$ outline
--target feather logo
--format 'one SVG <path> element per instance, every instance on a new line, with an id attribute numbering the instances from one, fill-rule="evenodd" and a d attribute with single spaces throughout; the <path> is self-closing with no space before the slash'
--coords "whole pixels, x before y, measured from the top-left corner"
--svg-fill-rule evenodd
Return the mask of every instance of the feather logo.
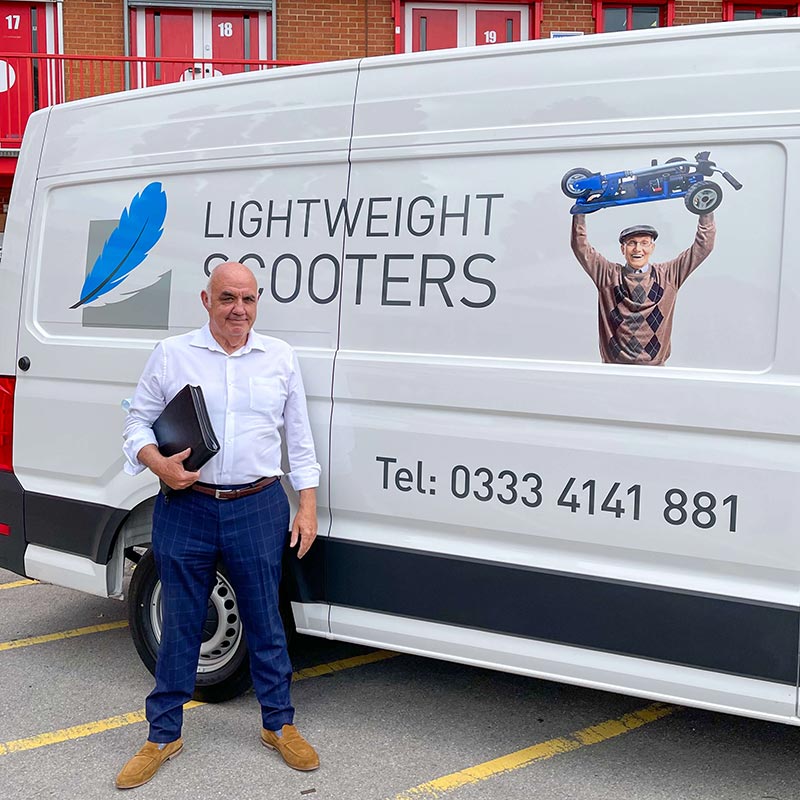
<path id="1" fill-rule="evenodd" d="M 150 251 L 161 238 L 167 210 L 167 198 L 160 182 L 153 182 L 133 198 L 129 206 L 124 209 L 117 226 L 108 238 L 101 252 L 84 282 L 79 301 L 69 308 L 75 309 L 91 302 L 113 290 L 138 266 L 144 261 Z"/>

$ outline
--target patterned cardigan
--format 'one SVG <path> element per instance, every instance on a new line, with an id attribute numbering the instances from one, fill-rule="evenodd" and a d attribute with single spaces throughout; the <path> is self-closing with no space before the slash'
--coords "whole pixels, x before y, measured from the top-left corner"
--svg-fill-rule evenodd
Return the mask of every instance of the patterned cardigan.
<path id="1" fill-rule="evenodd" d="M 692 246 L 670 261 L 650 265 L 646 272 L 640 273 L 626 265 L 611 262 L 595 250 L 588 242 L 585 215 L 577 214 L 572 217 L 571 245 L 575 256 L 598 289 L 599 330 L 599 344 L 602 361 L 608 363 L 663 365 L 670 356 L 673 318 L 678 290 L 691 273 L 706 259 L 713 249 L 716 231 L 713 214 L 699 215 L 696 235 Z"/>

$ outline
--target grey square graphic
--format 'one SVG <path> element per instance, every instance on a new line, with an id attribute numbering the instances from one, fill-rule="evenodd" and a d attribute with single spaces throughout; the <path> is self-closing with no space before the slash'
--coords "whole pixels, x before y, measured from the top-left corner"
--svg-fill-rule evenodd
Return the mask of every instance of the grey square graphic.
<path id="1" fill-rule="evenodd" d="M 169 330 L 169 308 L 171 288 L 171 271 L 166 273 L 154 284 L 119 302 L 99 307 L 84 307 L 82 311 L 82 326 L 87 327 L 159 330 Z M 89 226 L 85 274 L 90 272 L 105 243 L 118 224 L 118 220 L 91 220 Z"/>

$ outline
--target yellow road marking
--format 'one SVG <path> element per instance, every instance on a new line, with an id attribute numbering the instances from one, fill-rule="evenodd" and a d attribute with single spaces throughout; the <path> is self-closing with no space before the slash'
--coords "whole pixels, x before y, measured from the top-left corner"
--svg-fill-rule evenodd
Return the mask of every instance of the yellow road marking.
<path id="1" fill-rule="evenodd" d="M 297 671 L 293 673 L 293 681 L 296 681 L 333 673 L 384 660 L 398 656 L 399 653 L 383 650 L 379 650 L 362 655 L 344 659 L 326 664 L 307 668 Z"/>
<path id="2" fill-rule="evenodd" d="M 145 710 L 141 710 L 88 723 L 12 741 L 0 744 L 0 755 L 30 750 L 45 746 L 85 737 L 106 731 L 145 721 Z M 193 700 L 183 706 L 185 710 L 205 704 L 194 701 Z"/>
<path id="3" fill-rule="evenodd" d="M 530 764 L 607 740 L 631 731 L 676 712 L 677 707 L 660 703 L 656 703 L 623 716 L 575 732 L 566 736 L 549 740 L 518 751 L 413 787 L 395 796 L 394 800 L 432 800 L 463 786 L 477 783 L 492 777 L 526 767 Z"/>
<path id="4" fill-rule="evenodd" d="M 0 590 L 6 589 L 10 589 L 19 587 L 24 586 L 37 584 L 40 582 L 36 580 L 26 579 L 25 579 L 3 584 L 0 584 Z"/>
<path id="5" fill-rule="evenodd" d="M 21 739 L 0 743 L 0 756 L 16 752 L 20 752 L 82 738 L 107 731 L 146 721 L 144 708 L 137 711 Z M 375 651 L 370 653 L 301 670 L 293 674 L 293 680 L 297 681 L 344 670 L 397 656 L 399 654 L 388 651 Z M 191 701 L 183 706 L 186 710 L 206 705 L 202 702 Z"/>
<path id="6" fill-rule="evenodd" d="M 0 643 L 0 652 L 49 642 L 73 638 L 84 635 L 102 632 L 117 629 L 125 628 L 129 624 L 124 620 L 79 628 L 40 636 L 24 638 Z"/>

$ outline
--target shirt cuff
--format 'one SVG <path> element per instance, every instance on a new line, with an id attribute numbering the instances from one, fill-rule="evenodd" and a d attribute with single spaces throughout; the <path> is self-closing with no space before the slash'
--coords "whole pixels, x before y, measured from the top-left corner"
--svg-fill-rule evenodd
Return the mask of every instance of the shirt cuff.
<path id="1" fill-rule="evenodd" d="M 123 465 L 123 469 L 125 473 L 131 476 L 136 476 L 147 469 L 141 464 L 133 465 L 128 461 L 126 460 Z"/>
<path id="2" fill-rule="evenodd" d="M 143 472 L 146 468 L 138 459 L 138 453 L 146 446 L 150 444 L 158 445 L 156 438 L 151 428 L 146 428 L 139 431 L 124 442 L 123 447 L 123 452 L 126 458 L 124 466 L 124 471 L 128 474 L 134 476 Z"/>
<path id="3" fill-rule="evenodd" d="M 310 488 L 317 488 L 319 485 L 319 480 L 321 472 L 320 464 L 316 463 L 309 466 L 296 469 L 286 475 L 289 480 L 292 487 L 295 491 L 299 491 Z"/>

